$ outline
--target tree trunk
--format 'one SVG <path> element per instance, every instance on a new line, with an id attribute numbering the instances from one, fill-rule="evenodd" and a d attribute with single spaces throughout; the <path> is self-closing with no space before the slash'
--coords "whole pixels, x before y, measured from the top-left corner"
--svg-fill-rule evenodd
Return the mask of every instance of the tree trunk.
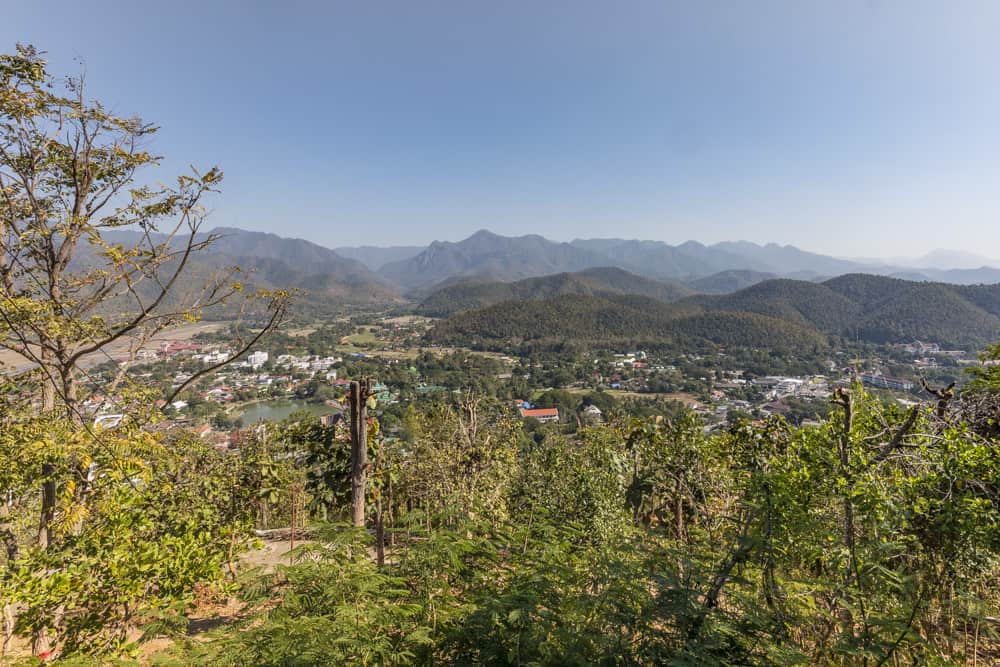
<path id="1" fill-rule="evenodd" d="M 57 495 L 56 481 L 54 480 L 55 468 L 53 464 L 44 461 L 41 468 L 42 484 L 42 493 L 38 534 L 38 547 L 44 550 L 49 547 L 51 539 L 50 531 L 54 517 Z M 43 383 L 42 394 L 42 412 L 46 414 L 54 413 L 56 406 L 56 387 L 53 366 L 50 365 L 44 369 L 49 376 Z M 42 354 L 43 363 L 49 361 L 51 355 L 43 349 Z"/>
<path id="2" fill-rule="evenodd" d="M 367 401 L 371 393 L 371 378 L 364 378 L 359 381 L 352 381 L 350 387 L 350 404 L 351 438 L 352 449 L 351 454 L 352 467 L 351 484 L 352 522 L 355 527 L 365 527 L 365 495 L 367 483 L 367 470 L 368 466 L 367 447 Z"/>
<path id="3" fill-rule="evenodd" d="M 3 550 L 6 555 L 6 569 L 13 570 L 19 554 L 19 546 L 10 517 L 10 508 L 5 499 L 0 505 L 0 541 L 3 545 Z M 0 660 L 6 654 L 13 636 L 15 619 L 13 606 L 5 599 L 0 599 L 0 605 L 2 605 L 2 615 L 3 637 L 0 647 Z"/>
<path id="4" fill-rule="evenodd" d="M 57 367 L 55 355 L 51 350 L 43 347 L 41 354 L 42 364 L 46 377 L 42 387 L 42 413 L 51 415 L 56 411 L 59 378 L 62 376 L 64 408 L 68 413 L 73 409 L 68 400 L 75 398 L 76 391 L 71 379 L 60 373 Z M 42 483 L 38 535 L 38 547 L 43 550 L 48 549 L 53 541 L 51 532 L 57 503 L 57 483 L 55 479 L 56 467 L 52 462 L 43 462 L 41 469 Z M 33 631 L 32 642 L 32 653 L 37 656 L 51 651 L 52 645 L 47 630 L 43 627 Z M 61 619 L 61 614 L 57 612 L 56 625 Z"/>

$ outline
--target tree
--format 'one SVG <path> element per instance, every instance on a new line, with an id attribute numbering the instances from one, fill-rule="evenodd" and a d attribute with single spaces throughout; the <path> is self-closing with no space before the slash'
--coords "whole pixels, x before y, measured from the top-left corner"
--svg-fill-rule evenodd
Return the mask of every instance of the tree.
<path id="1" fill-rule="evenodd" d="M 21 387 L 38 387 L 37 411 L 54 425 L 88 435 L 78 448 L 45 439 L 22 446 L 34 448 L 26 477 L 40 484 L 36 545 L 43 551 L 53 546 L 60 536 L 79 536 L 96 481 L 103 478 L 99 463 L 117 467 L 118 474 L 106 478 L 121 481 L 128 455 L 116 454 L 81 409 L 88 356 L 109 355 L 109 348 L 124 350 L 130 358 L 157 333 L 179 324 L 197 322 L 206 312 L 227 305 L 242 315 L 254 301 L 268 304 L 245 321 L 238 317 L 237 347 L 242 353 L 278 324 L 286 313 L 290 295 L 284 292 L 247 294 L 235 267 L 211 272 L 199 259 L 219 237 L 201 230 L 207 215 L 203 200 L 218 189 L 224 175 L 217 167 L 179 176 L 173 186 L 149 185 L 160 159 L 145 147 L 158 128 L 138 118 L 117 116 L 86 96 L 83 76 L 60 81 L 48 73 L 42 54 L 30 46 L 18 45 L 15 54 L 0 55 L 0 347 L 19 354 L 35 366 Z M 112 383 L 98 383 L 104 394 L 119 393 L 116 409 L 138 424 L 151 416 L 149 391 L 126 386 L 128 364 L 122 364 Z M 5 429 L 20 421 L 33 424 L 37 414 L 4 411 Z M 218 364 L 200 370 L 164 397 L 169 401 Z M 59 528 L 55 523 L 64 503 L 78 517 Z M 33 506 L 33 495 L 24 497 L 24 507 Z M 36 648 L 43 649 L 47 643 L 36 636 Z"/>
<path id="2" fill-rule="evenodd" d="M 995 393 L 1000 391 L 1000 342 L 989 347 L 979 355 L 981 366 L 967 369 L 973 379 L 970 383 L 970 387 L 975 390 L 982 390 Z"/>
<path id="3" fill-rule="evenodd" d="M 218 590 L 227 571 L 232 572 L 234 550 L 247 540 L 257 488 L 247 482 L 246 461 L 212 449 L 188 434 L 166 440 L 162 434 L 145 432 L 132 427 L 101 434 L 106 444 L 128 456 L 127 471 L 110 468 L 109 478 L 94 486 L 87 504 L 85 529 L 71 539 L 45 549 L 27 548 L 18 560 L 5 584 L 19 611 L 18 625 L 24 634 L 43 635 L 58 643 L 62 655 L 126 653 L 134 646 L 131 632 L 139 626 L 152 635 L 166 630 L 183 631 L 187 625 L 185 613 L 197 590 Z M 89 434 L 71 431 L 72 425 L 61 419 L 62 429 L 51 421 L 37 424 L 54 437 L 84 452 L 93 449 Z M 18 448 L 29 434 L 4 432 L 0 440 L 0 456 Z M 59 518 L 72 518 L 72 508 L 65 506 L 66 495 L 62 494 Z"/>

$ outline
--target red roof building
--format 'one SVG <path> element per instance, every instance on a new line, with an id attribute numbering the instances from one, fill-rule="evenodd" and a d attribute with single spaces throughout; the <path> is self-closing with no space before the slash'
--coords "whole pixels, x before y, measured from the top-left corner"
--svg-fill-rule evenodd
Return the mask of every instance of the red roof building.
<path id="1" fill-rule="evenodd" d="M 522 408 L 520 411 L 522 418 L 533 418 L 543 423 L 551 422 L 555 422 L 559 420 L 559 413 L 557 408 L 544 408 L 526 409 Z"/>

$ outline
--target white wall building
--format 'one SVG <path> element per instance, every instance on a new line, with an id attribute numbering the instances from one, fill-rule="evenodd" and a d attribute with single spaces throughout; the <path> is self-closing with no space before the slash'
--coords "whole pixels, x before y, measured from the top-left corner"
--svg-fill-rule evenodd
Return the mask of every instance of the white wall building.
<path id="1" fill-rule="evenodd" d="M 261 367 L 268 361 L 269 357 L 268 353 L 265 351 L 256 351 L 247 356 L 247 363 L 255 370 Z"/>

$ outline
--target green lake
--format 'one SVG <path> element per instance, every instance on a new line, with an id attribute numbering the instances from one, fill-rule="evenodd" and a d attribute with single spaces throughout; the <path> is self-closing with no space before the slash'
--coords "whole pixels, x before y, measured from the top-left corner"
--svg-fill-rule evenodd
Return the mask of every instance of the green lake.
<path id="1" fill-rule="evenodd" d="M 250 425 L 262 419 L 272 421 L 280 421 L 297 411 L 304 410 L 317 415 L 323 415 L 338 412 L 335 408 L 319 403 L 310 403 L 299 400 L 275 399 L 276 400 L 262 401 L 250 405 L 241 413 L 233 415 L 240 418 L 244 425 Z"/>

